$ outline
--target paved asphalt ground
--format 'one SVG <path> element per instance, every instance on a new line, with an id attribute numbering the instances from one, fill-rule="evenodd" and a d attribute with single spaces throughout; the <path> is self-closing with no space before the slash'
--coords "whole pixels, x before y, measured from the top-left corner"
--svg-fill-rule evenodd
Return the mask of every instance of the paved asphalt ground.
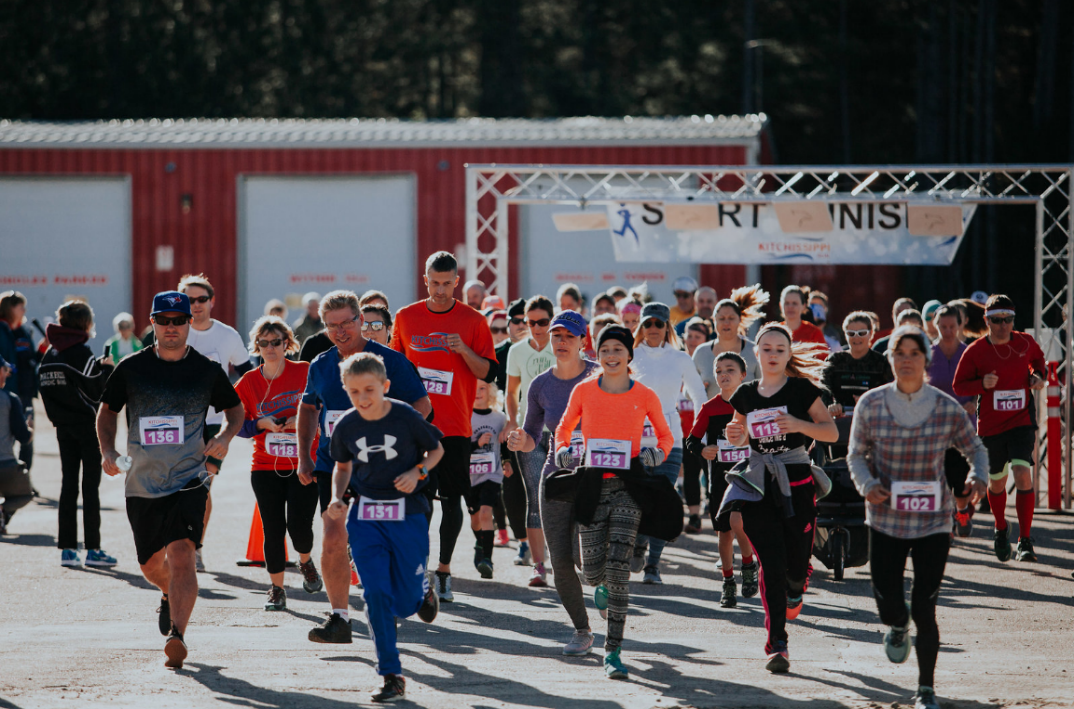
<path id="1" fill-rule="evenodd" d="M 0 550 L 0 707 L 225 707 L 334 709 L 368 703 L 371 690 L 379 686 L 372 647 L 360 609 L 353 613 L 354 645 L 318 645 L 306 641 L 307 630 L 325 618 L 326 596 L 305 594 L 298 573 L 287 573 L 288 611 L 276 614 L 261 610 L 268 581 L 264 570 L 235 566 L 246 549 L 254 498 L 249 483 L 250 444 L 237 440 L 213 489 L 215 510 L 203 555 L 209 572 L 199 575 L 200 594 L 187 635 L 190 654 L 184 670 L 166 670 L 155 612 L 160 597 L 140 575 L 125 514 L 121 480 L 106 479 L 101 483 L 104 548 L 120 559 L 116 570 L 64 569 L 54 539 L 60 475 L 55 435 L 41 414 L 33 481 L 43 496 L 17 514 Z M 585 658 L 564 658 L 559 650 L 572 631 L 554 589 L 527 589 L 527 570 L 510 564 L 514 550 L 496 549 L 496 578 L 482 582 L 469 560 L 474 537 L 464 530 L 456 553 L 455 604 L 446 604 L 433 626 L 411 619 L 402 624 L 399 635 L 410 705 L 433 707 L 562 707 L 566 709 L 612 709 L 618 707 L 784 707 L 798 709 L 907 707 L 916 685 L 915 660 L 896 666 L 886 661 L 866 570 L 850 569 L 844 582 L 835 582 L 819 563 L 801 617 L 790 626 L 792 674 L 774 677 L 763 670 L 764 615 L 758 598 L 741 600 L 737 610 L 719 609 L 715 537 L 709 529 L 667 548 L 663 587 L 634 584 L 623 656 L 632 673 L 628 683 L 605 680 L 598 651 Z M 1074 517 L 1040 514 L 1034 531 L 1041 562 L 1000 564 L 991 553 L 990 533 L 983 524 L 955 547 L 941 593 L 939 619 L 943 641 L 935 686 L 945 707 L 1074 707 L 1074 579 Z M 591 606 L 591 617 L 600 639 L 601 621 Z M 352 607 L 362 609 L 359 590 L 353 590 Z"/>

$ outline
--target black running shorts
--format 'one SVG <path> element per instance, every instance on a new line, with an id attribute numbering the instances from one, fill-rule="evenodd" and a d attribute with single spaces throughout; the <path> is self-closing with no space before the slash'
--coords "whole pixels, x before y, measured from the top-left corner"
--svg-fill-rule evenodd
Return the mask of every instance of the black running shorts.
<path id="1" fill-rule="evenodd" d="M 127 514 L 133 533 L 139 565 L 145 565 L 157 553 L 175 541 L 190 539 L 197 550 L 201 545 L 208 489 L 197 476 L 181 490 L 164 497 L 154 498 L 128 497 L 126 501 Z"/>
<path id="2" fill-rule="evenodd" d="M 981 437 L 988 452 L 990 476 L 1000 475 L 1008 462 L 1018 460 L 1032 464 L 1036 437 L 1035 426 L 1020 426 L 992 436 Z"/>
<path id="3" fill-rule="evenodd" d="M 482 506 L 495 507 L 499 499 L 501 491 L 501 483 L 487 480 L 475 486 L 471 486 L 469 490 L 465 495 L 465 499 L 468 511 L 472 515 L 476 514 Z"/>

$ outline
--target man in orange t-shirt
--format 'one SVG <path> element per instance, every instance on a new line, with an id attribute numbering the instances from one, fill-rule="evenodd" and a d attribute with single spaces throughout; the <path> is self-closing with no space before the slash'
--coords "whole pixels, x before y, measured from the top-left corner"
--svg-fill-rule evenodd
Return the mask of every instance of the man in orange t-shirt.
<path id="1" fill-rule="evenodd" d="M 429 294 L 428 298 L 400 309 L 395 318 L 390 342 L 392 347 L 406 356 L 416 367 L 433 404 L 435 424 L 443 434 L 444 456 L 435 469 L 431 487 L 438 490 L 442 506 L 440 557 L 436 573 L 437 591 L 441 601 L 452 602 L 450 562 L 463 523 L 462 498 L 470 486 L 471 418 L 478 380 L 494 382 L 498 369 L 493 339 L 486 319 L 477 311 L 453 297 L 459 282 L 457 261 L 452 254 L 441 250 L 427 258 L 424 280 Z"/>

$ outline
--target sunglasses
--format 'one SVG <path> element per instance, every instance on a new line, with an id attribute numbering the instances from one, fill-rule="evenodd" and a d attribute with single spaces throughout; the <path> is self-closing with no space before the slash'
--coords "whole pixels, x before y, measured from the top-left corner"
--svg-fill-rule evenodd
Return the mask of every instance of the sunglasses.
<path id="1" fill-rule="evenodd" d="M 650 318 L 645 320 L 642 324 L 642 328 L 650 328 L 663 329 L 666 325 L 665 321 L 655 318 Z"/>
<path id="2" fill-rule="evenodd" d="M 871 335 L 871 330 L 865 329 L 863 330 L 846 330 L 844 331 L 847 337 L 865 337 Z"/>
<path id="3" fill-rule="evenodd" d="M 525 319 L 521 317 L 510 317 L 510 323 L 517 326 L 525 323 Z"/>
<path id="4" fill-rule="evenodd" d="M 153 321 L 156 324 L 162 326 L 182 326 L 187 325 L 190 319 L 188 316 L 165 317 L 166 316 L 154 316 Z"/>
<path id="5" fill-rule="evenodd" d="M 363 322 L 362 327 L 363 332 L 370 330 L 379 332 L 385 329 L 385 323 L 381 321 L 371 321 L 369 322 Z"/>
<path id="6" fill-rule="evenodd" d="M 211 299 L 211 297 L 207 295 L 195 297 L 188 297 L 191 304 L 197 303 L 202 304 L 208 303 Z"/>
<path id="7" fill-rule="evenodd" d="M 690 297 L 695 294 L 691 292 L 679 291 L 675 291 L 673 295 L 677 298 L 686 298 Z"/>
<path id="8" fill-rule="evenodd" d="M 507 334 L 508 330 L 506 327 L 492 327 L 490 331 L 494 334 Z"/>
<path id="9" fill-rule="evenodd" d="M 283 344 L 284 340 L 281 338 L 276 338 L 271 340 L 258 340 L 257 344 L 260 349 L 275 348 L 279 347 Z"/>
<path id="10" fill-rule="evenodd" d="M 548 327 L 552 319 L 548 318 L 543 318 L 537 320 L 529 319 L 528 323 L 530 327 Z"/>
<path id="11" fill-rule="evenodd" d="M 1014 316 L 1004 316 L 1002 317 L 991 317 L 987 319 L 993 324 L 1012 324 L 1014 321 Z"/>

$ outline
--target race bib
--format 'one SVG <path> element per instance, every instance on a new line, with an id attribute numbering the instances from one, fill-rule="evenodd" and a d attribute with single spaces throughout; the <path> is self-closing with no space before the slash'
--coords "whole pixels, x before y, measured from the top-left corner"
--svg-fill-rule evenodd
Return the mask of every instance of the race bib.
<path id="1" fill-rule="evenodd" d="M 647 417 L 643 425 L 642 434 L 640 443 L 642 447 L 655 447 L 658 442 L 654 427 L 648 419 Z"/>
<path id="2" fill-rule="evenodd" d="M 584 439 L 580 431 L 575 431 L 571 433 L 570 449 L 571 457 L 580 460 L 584 457 L 585 449 Z"/>
<path id="3" fill-rule="evenodd" d="M 693 400 L 688 397 L 683 397 L 678 400 L 677 410 L 680 412 L 694 412 L 695 408 L 694 405 Z"/>
<path id="4" fill-rule="evenodd" d="M 469 468 L 469 475 L 476 476 L 492 474 L 495 470 L 495 456 L 492 451 L 481 451 L 472 453 Z"/>
<path id="5" fill-rule="evenodd" d="M 405 497 L 394 500 L 372 500 L 368 498 L 362 497 L 359 503 L 358 512 L 358 520 L 364 521 L 399 522 L 405 520 Z"/>
<path id="6" fill-rule="evenodd" d="M 184 443 L 185 424 L 183 416 L 163 416 L 159 417 L 140 417 L 139 422 L 141 441 L 142 446 L 163 445 L 176 445 Z"/>
<path id="7" fill-rule="evenodd" d="M 326 410 L 325 422 L 326 436 L 331 437 L 336 424 L 346 411 L 344 410 Z"/>
<path id="8" fill-rule="evenodd" d="M 1025 390 L 995 390 L 993 403 L 995 411 L 1010 412 L 1019 411 L 1025 409 L 1026 405 L 1026 394 Z"/>
<path id="9" fill-rule="evenodd" d="M 734 446 L 724 439 L 717 439 L 718 452 L 717 459 L 720 463 L 733 464 L 749 458 L 750 454 L 750 447 L 738 447 Z"/>
<path id="10" fill-rule="evenodd" d="M 930 482 L 892 482 L 890 503 L 894 509 L 905 512 L 936 512 L 941 508 L 942 496 L 941 482 L 936 481 Z"/>
<path id="11" fill-rule="evenodd" d="M 297 439 L 295 433 L 284 433 L 268 432 L 265 437 L 265 449 L 268 454 L 277 457 L 294 458 L 298 457 Z"/>
<path id="12" fill-rule="evenodd" d="M 775 420 L 779 415 L 787 413 L 787 409 L 784 405 L 780 407 L 757 410 L 752 412 L 747 415 L 747 426 L 750 436 L 755 439 L 776 436 L 781 434 L 781 430 Z"/>
<path id="13" fill-rule="evenodd" d="M 453 372 L 418 367 L 419 375 L 428 394 L 435 394 L 447 396 L 450 395 L 454 376 Z"/>
<path id="14" fill-rule="evenodd" d="M 586 465 L 592 467 L 598 467 L 624 470 L 629 469 L 630 465 L 631 442 L 624 440 L 602 439 L 590 439 L 587 443 L 587 450 Z"/>

